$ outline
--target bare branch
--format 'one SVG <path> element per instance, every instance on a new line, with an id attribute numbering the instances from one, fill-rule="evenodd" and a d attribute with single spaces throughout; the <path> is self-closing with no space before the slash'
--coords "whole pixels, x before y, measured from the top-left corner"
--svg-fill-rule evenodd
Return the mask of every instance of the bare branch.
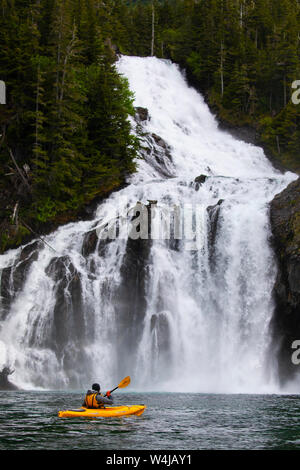
<path id="1" fill-rule="evenodd" d="M 10 148 L 8 148 L 10 156 L 17 170 L 23 181 L 31 193 L 31 188 L 24 174 L 18 165 Z"/>

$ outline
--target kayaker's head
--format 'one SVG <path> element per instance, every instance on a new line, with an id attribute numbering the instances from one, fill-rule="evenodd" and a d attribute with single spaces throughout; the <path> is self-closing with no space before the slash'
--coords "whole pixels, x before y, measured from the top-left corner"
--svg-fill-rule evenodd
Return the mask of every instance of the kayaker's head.
<path id="1" fill-rule="evenodd" d="M 92 385 L 92 390 L 99 392 L 100 392 L 100 385 L 97 383 L 96 383 Z"/>

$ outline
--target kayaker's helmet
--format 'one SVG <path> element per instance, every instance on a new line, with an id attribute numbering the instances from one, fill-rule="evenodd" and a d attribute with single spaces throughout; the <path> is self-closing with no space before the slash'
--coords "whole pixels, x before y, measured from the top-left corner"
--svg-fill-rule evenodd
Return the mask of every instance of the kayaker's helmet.
<path id="1" fill-rule="evenodd" d="M 96 383 L 92 385 L 92 390 L 99 392 L 100 392 L 100 385 L 97 383 Z"/>

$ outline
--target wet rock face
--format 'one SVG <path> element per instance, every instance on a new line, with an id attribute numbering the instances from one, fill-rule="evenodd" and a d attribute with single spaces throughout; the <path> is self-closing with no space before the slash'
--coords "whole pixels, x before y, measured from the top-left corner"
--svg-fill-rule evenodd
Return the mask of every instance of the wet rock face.
<path id="1" fill-rule="evenodd" d="M 1 282 L 0 287 L 0 292 L 2 309 L 0 319 L 5 320 L 11 304 L 18 292 L 22 290 L 28 272 L 33 262 L 38 259 L 38 251 L 41 245 L 39 241 L 35 241 L 22 249 L 18 258 L 14 265 L 3 269 L 0 275 Z"/>
<path id="2" fill-rule="evenodd" d="M 137 237 L 131 233 L 127 241 L 126 252 L 124 256 L 120 271 L 121 277 L 121 281 L 116 293 L 115 300 L 116 311 L 118 316 L 118 324 L 120 331 L 116 347 L 120 350 L 119 359 L 120 372 L 128 363 L 129 358 L 135 353 L 143 328 L 142 328 L 147 306 L 146 295 L 147 297 L 147 281 L 149 272 L 150 254 L 152 244 L 151 237 L 151 204 L 147 205 L 137 203 L 132 221 L 140 219 L 141 211 L 143 211 L 144 216 L 148 218 L 147 231 L 148 238 Z M 126 357 L 124 357 L 124 351 L 128 351 Z M 136 233 L 138 230 L 138 224 L 135 228 Z"/>
<path id="3" fill-rule="evenodd" d="M 160 313 L 162 314 L 153 314 L 151 318 L 151 330 L 152 332 L 155 328 L 156 329 L 157 335 L 157 344 L 160 351 L 169 351 L 170 347 L 170 335 L 171 335 L 169 322 L 168 319 L 164 313 Z"/>
<path id="4" fill-rule="evenodd" d="M 194 181 L 189 184 L 191 185 L 189 186 L 194 187 L 195 191 L 198 191 L 202 185 L 203 184 L 204 184 L 208 177 L 207 175 L 203 175 L 203 174 L 201 175 L 196 177 Z"/>
<path id="5" fill-rule="evenodd" d="M 217 237 L 218 233 L 220 210 L 221 206 L 224 201 L 223 199 L 220 199 L 216 205 L 211 206 L 207 207 L 208 216 L 209 216 L 210 225 L 209 234 L 208 233 L 209 239 L 209 259 L 211 267 L 213 271 L 215 267 L 215 244 Z"/>
<path id="6" fill-rule="evenodd" d="M 146 122 L 151 119 L 147 108 L 137 107 L 136 109 L 135 119 L 138 131 L 141 135 L 141 139 L 143 143 L 141 151 L 142 158 L 155 168 L 158 173 L 167 178 L 174 177 L 175 173 L 170 146 L 165 142 L 163 138 L 154 133 L 147 132 L 143 126 Z"/>
<path id="7" fill-rule="evenodd" d="M 271 204 L 271 209 L 270 213 L 273 238 L 273 242 L 278 261 L 278 273 L 274 289 L 274 295 L 276 306 L 272 325 L 273 329 L 274 341 L 278 348 L 278 359 L 280 376 L 283 382 L 289 379 L 295 374 L 300 372 L 299 366 L 292 363 L 291 358 L 293 351 L 291 346 L 294 340 L 300 340 L 300 177 L 297 181 L 293 182 L 281 193 L 275 197 Z"/>
<path id="8" fill-rule="evenodd" d="M 136 120 L 140 122 L 143 122 L 149 120 L 149 113 L 147 108 L 140 107 L 136 107 L 135 109 L 136 113 Z"/>
<path id="9" fill-rule="evenodd" d="M 109 237 L 104 239 L 99 238 L 99 234 L 97 232 L 97 228 L 96 228 L 92 230 L 88 232 L 87 232 L 84 238 L 82 246 L 82 255 L 87 258 L 87 257 L 96 252 L 100 255 L 98 256 L 104 256 L 107 245 L 112 241 Z M 98 228 L 98 224 L 96 224 L 97 226 Z"/>
<path id="10" fill-rule="evenodd" d="M 207 175 L 201 175 L 195 178 L 195 182 L 199 184 L 203 184 L 206 180 L 207 179 Z"/>
<path id="11" fill-rule="evenodd" d="M 144 135 L 144 143 L 145 147 L 142 149 L 141 153 L 144 159 L 156 169 L 158 173 L 165 177 L 169 178 L 174 177 L 175 173 L 171 152 L 171 149 L 161 137 L 153 133 Z"/>
<path id="12" fill-rule="evenodd" d="M 82 256 L 87 257 L 91 254 L 95 252 L 99 239 L 97 235 L 96 229 L 94 229 L 86 234 L 83 241 L 82 250 Z"/>
<path id="13" fill-rule="evenodd" d="M 46 340 L 50 343 L 43 346 L 50 347 L 55 350 L 56 354 L 60 357 L 64 356 L 64 368 L 67 369 L 67 362 L 71 359 L 67 356 L 69 351 L 68 347 L 70 343 L 78 343 L 80 346 L 86 335 L 83 313 L 81 276 L 72 263 L 68 256 L 53 258 L 46 270 L 47 275 L 55 281 L 56 288 L 55 303 L 53 310 L 53 321 L 51 331 Z M 32 334 L 34 339 L 35 332 L 33 330 Z"/>

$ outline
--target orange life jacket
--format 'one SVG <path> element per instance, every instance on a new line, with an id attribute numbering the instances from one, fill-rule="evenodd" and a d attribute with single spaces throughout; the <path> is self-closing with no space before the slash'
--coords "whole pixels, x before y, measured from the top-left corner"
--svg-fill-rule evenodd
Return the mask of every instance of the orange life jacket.
<path id="1" fill-rule="evenodd" d="M 96 392 L 94 393 L 87 393 L 85 399 L 85 405 L 86 407 L 91 409 L 98 408 L 104 408 L 104 404 L 99 404 L 96 399 L 97 395 L 103 396 L 102 395 Z"/>

